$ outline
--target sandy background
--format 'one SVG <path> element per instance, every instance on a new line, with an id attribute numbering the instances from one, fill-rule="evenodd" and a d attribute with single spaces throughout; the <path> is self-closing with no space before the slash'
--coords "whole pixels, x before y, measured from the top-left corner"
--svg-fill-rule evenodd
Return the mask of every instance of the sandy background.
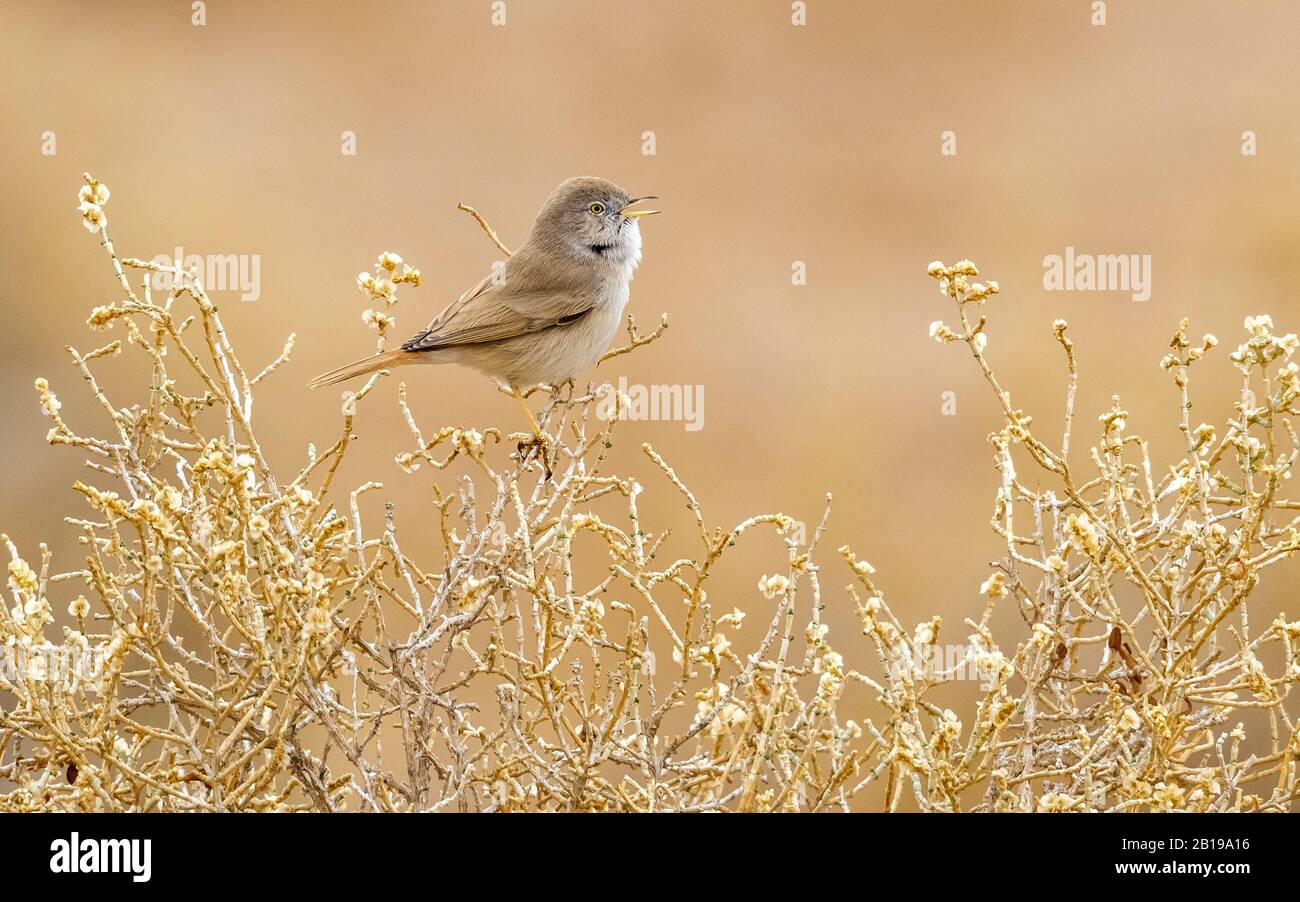
<path id="1" fill-rule="evenodd" d="M 1174 389 L 1156 365 L 1180 316 L 1235 345 L 1245 313 L 1271 312 L 1281 328 L 1300 325 L 1294 270 L 1300 239 L 1300 121 L 1295 114 L 1300 6 L 1281 2 L 1109 2 L 1105 27 L 1091 26 L 1088 2 L 886 3 L 810 0 L 806 27 L 792 27 L 788 2 L 508 2 L 506 27 L 493 27 L 488 0 L 448 3 L 209 3 L 207 25 L 193 27 L 189 3 L 6 3 L 0 7 L 0 195 L 5 199 L 0 227 L 0 411 L 6 460 L 0 478 L 0 527 L 29 552 L 43 539 L 69 567 L 80 558 L 62 516 L 84 510 L 69 484 L 84 472 L 75 452 L 49 449 L 32 379 L 49 376 L 73 425 L 104 426 L 61 348 L 99 344 L 82 323 L 89 307 L 117 299 L 103 256 L 74 213 L 81 170 L 90 168 L 114 190 L 107 212 L 121 253 L 259 254 L 262 296 L 253 304 L 218 295 L 229 332 L 251 367 L 274 357 L 288 331 L 299 333 L 297 360 L 259 395 L 259 428 L 274 462 L 295 470 L 308 440 L 325 446 L 337 435 L 338 395 L 306 392 L 305 379 L 371 349 L 353 278 L 387 248 L 422 268 L 426 287 L 404 294 L 398 332 L 411 332 L 490 267 L 496 253 L 456 202 L 477 205 L 511 246 L 521 243 L 543 197 L 565 176 L 597 173 L 660 200 L 664 215 L 644 222 L 645 254 L 630 307 L 646 324 L 668 311 L 673 326 L 663 342 L 601 370 L 597 378 L 704 386 L 704 429 L 667 421 L 629 424 L 614 459 L 643 473 L 638 443 L 652 440 L 705 500 L 709 520 L 722 524 L 774 508 L 814 524 L 828 489 L 836 496 L 827 550 L 848 541 L 875 565 L 895 607 L 913 623 L 939 611 L 950 624 L 976 609 L 978 587 L 1000 546 L 987 524 L 996 482 L 985 436 L 998 426 L 996 406 L 967 355 L 929 340 L 927 324 L 952 313 L 924 273 L 929 260 L 971 257 L 1004 288 L 990 312 L 991 357 L 1019 404 L 1052 425 L 1060 421 L 1065 381 L 1050 322 L 1069 319 L 1083 369 L 1078 443 L 1092 443 L 1097 416 L 1118 391 L 1160 461 L 1180 443 Z M 515 409 L 472 372 L 435 369 L 405 374 L 423 421 L 518 427 Z M 1044 291 L 1042 258 L 1070 246 L 1087 253 L 1150 254 L 1154 292 L 1145 304 L 1120 293 Z M 429 472 L 405 477 L 392 460 L 408 441 L 389 386 L 365 409 L 341 485 L 379 478 L 422 505 Z M 721 609 L 766 610 L 752 579 L 781 556 L 776 540 L 762 540 L 740 555 Z M 1223 355 L 1204 369 L 1222 375 L 1223 391 L 1200 393 L 1193 418 L 1222 422 L 1234 377 Z M 683 524 L 678 497 L 647 478 L 646 525 Z M 1294 584 L 1275 577 L 1261 591 L 1274 603 L 1294 600 Z M 851 609 L 838 603 L 826 614 L 832 625 L 855 632 Z M 340 154 L 341 133 L 356 132 L 358 155 Z M 106 365 L 109 390 L 137 383 Z M 1258 134 L 1258 155 L 1240 153 L 1244 130 Z M 943 131 L 956 132 L 957 155 L 940 154 Z M 791 285 L 792 262 L 806 263 L 807 285 Z M 945 391 L 956 392 L 957 416 L 940 414 Z M 44 131 L 55 132 L 57 155 L 41 155 Z M 656 155 L 642 154 L 643 131 L 655 132 Z"/>

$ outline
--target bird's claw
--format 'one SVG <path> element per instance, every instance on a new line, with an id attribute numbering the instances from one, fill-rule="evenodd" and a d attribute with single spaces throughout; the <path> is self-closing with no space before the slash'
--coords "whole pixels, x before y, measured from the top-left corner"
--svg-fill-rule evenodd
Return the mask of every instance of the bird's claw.
<path id="1" fill-rule="evenodd" d="M 526 460 L 528 450 L 533 449 L 539 450 L 539 459 L 543 466 L 547 481 L 551 478 L 553 473 L 550 461 L 554 440 L 544 432 L 532 433 L 528 432 L 510 433 L 509 440 L 517 442 L 517 448 L 522 461 Z"/>

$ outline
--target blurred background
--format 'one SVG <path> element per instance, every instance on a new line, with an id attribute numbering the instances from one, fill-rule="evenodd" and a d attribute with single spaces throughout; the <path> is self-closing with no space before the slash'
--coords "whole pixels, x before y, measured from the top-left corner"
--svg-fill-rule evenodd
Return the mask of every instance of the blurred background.
<path id="1" fill-rule="evenodd" d="M 1108 1 L 1101 27 L 1090 2 L 809 2 L 800 27 L 787 0 L 564 2 L 506 0 L 504 26 L 490 0 L 437 3 L 209 3 L 201 26 L 189 2 L 8 2 L 0 6 L 1 260 L 5 328 L 0 331 L 0 412 L 7 460 L 0 481 L 0 525 L 34 561 L 43 540 L 66 568 L 80 565 L 74 530 L 61 519 L 86 510 L 69 485 L 85 472 L 75 451 L 50 448 L 32 379 L 48 376 L 73 427 L 105 426 L 62 347 L 103 344 L 83 324 L 89 308 L 119 298 L 110 270 L 74 208 L 85 168 L 113 189 L 107 213 L 122 255 L 245 254 L 260 261 L 259 299 L 215 292 L 232 339 L 251 369 L 275 357 L 289 331 L 299 334 L 294 362 L 262 387 L 255 417 L 274 466 L 296 471 L 309 440 L 324 448 L 338 435 L 339 395 L 305 390 L 307 378 L 373 349 L 353 280 L 384 249 L 423 269 L 424 287 L 403 290 L 397 333 L 411 333 L 486 272 L 498 254 L 456 202 L 477 206 L 511 247 L 521 245 L 541 200 L 565 176 L 594 173 L 659 200 L 663 215 L 642 222 L 646 248 L 629 307 L 648 328 L 666 311 L 673 326 L 658 344 L 602 366 L 591 379 L 703 387 L 703 429 L 663 420 L 623 425 L 613 467 L 644 474 L 643 523 L 686 528 L 679 497 L 652 476 L 638 445 L 651 440 L 702 498 L 709 522 L 729 525 L 757 511 L 781 510 L 815 527 L 828 490 L 836 494 L 823 559 L 846 541 L 874 565 L 895 609 L 912 624 L 940 612 L 959 642 L 1001 541 L 987 527 L 997 481 L 985 436 L 1001 424 L 996 404 L 964 348 L 936 345 L 926 328 L 953 313 L 924 272 L 930 259 L 972 258 L 1003 290 L 989 306 L 989 356 L 1016 403 L 1058 432 L 1065 371 L 1050 323 L 1069 319 L 1083 369 L 1076 448 L 1095 442 L 1096 418 L 1118 392 L 1161 469 L 1181 445 L 1175 391 L 1157 365 L 1181 316 L 1235 347 L 1245 314 L 1269 312 L 1283 331 L 1300 326 L 1294 268 L 1300 241 L 1300 121 L 1295 114 L 1300 6 L 1285 2 Z M 340 485 L 381 479 L 407 507 L 426 504 L 430 474 L 403 475 L 392 458 L 410 445 L 389 381 L 364 408 Z M 514 405 L 471 371 L 433 368 L 403 373 L 421 422 L 521 428 Z M 1044 290 L 1044 257 L 1077 253 L 1151 255 L 1151 299 L 1136 303 L 1127 292 Z M 784 558 L 778 539 L 760 537 L 738 557 L 721 609 L 768 610 L 753 581 Z M 1192 419 L 1223 423 L 1237 382 L 1222 350 L 1204 366 Z M 107 390 L 140 392 L 139 371 L 115 361 L 99 365 Z M 853 644 L 857 618 L 837 590 L 826 618 Z M 1294 602 L 1294 577 L 1281 572 L 1261 590 L 1275 603 Z M 1258 153 L 1243 155 L 1243 132 L 1253 132 Z M 848 580 L 831 560 L 830 589 Z"/>

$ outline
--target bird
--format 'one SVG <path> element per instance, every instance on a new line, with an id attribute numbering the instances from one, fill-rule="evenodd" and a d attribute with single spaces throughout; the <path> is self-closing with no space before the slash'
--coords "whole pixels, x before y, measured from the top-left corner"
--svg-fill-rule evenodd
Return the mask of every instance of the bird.
<path id="1" fill-rule="evenodd" d="M 384 369 L 415 364 L 460 364 L 475 369 L 508 388 L 527 416 L 534 442 L 546 447 L 547 439 L 528 406 L 523 389 L 539 384 L 562 385 L 599 362 L 618 329 L 630 294 L 630 282 L 643 254 L 639 219 L 661 211 L 633 207 L 656 196 L 633 196 L 610 180 L 586 176 L 566 179 L 551 192 L 535 218 L 528 240 L 500 266 L 450 304 L 398 349 L 382 352 L 321 374 L 308 384 L 314 390 Z"/>

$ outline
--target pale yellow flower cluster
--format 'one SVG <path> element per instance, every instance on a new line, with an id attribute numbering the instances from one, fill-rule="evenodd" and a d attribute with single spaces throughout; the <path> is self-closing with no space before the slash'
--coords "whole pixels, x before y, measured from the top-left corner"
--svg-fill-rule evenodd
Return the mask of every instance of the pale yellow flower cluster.
<path id="1" fill-rule="evenodd" d="M 420 271 L 404 262 L 400 255 L 390 251 L 385 251 L 379 255 L 371 272 L 364 271 L 358 274 L 356 282 L 358 288 L 369 302 L 380 306 L 365 309 L 362 313 L 362 320 L 365 325 L 379 332 L 382 348 L 382 339 L 396 323 L 394 309 L 398 301 L 399 286 L 407 284 L 417 288 L 423 280 Z"/>

